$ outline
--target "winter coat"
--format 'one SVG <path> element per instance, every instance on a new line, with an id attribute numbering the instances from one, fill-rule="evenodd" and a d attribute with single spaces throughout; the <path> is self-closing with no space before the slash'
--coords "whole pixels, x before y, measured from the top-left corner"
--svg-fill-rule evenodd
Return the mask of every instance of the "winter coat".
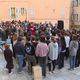
<path id="1" fill-rule="evenodd" d="M 12 69 L 13 67 L 13 57 L 12 59 L 13 55 L 12 51 L 8 48 L 9 49 L 5 49 L 4 52 L 4 57 L 7 63 L 6 68 L 8 68 Z"/>
<path id="2" fill-rule="evenodd" d="M 25 48 L 24 44 L 20 43 L 22 42 L 18 42 L 14 45 L 14 49 L 15 55 L 24 55 L 25 57 Z"/>

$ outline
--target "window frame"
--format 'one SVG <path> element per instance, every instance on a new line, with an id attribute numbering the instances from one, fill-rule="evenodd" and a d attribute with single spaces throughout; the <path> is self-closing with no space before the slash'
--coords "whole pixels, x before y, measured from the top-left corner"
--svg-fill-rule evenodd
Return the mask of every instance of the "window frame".
<path id="1" fill-rule="evenodd" d="M 15 19 L 16 17 L 16 8 L 15 7 L 11 7 L 10 9 L 11 13 L 10 15 L 12 19 Z"/>
<path id="2" fill-rule="evenodd" d="M 79 1 L 78 0 L 74 1 L 76 0 L 73 0 L 73 7 L 78 7 L 79 3 Z"/>
<path id="3" fill-rule="evenodd" d="M 73 14 L 72 17 L 72 21 L 77 22 L 79 21 L 79 15 L 77 14 Z"/>
<path id="4" fill-rule="evenodd" d="M 23 6 L 21 9 L 21 12 L 20 12 L 22 16 L 25 15 L 26 11 L 26 10 Z"/>

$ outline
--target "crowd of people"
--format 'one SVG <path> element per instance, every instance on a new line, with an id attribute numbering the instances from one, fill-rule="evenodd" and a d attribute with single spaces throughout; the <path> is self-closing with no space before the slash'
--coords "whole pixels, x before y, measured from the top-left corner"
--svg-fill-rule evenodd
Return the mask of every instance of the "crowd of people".
<path id="1" fill-rule="evenodd" d="M 74 68 L 78 67 L 80 63 L 80 30 L 74 30 L 76 29 L 68 30 L 63 30 L 65 29 L 60 30 L 56 27 L 58 26 L 53 26 L 53 24 L 51 22 L 39 23 L 30 22 L 25 20 L 26 21 L 20 22 L 22 21 L 11 21 L 1 22 L 0 25 L 0 39 L 4 41 L 9 38 L 10 39 L 11 39 L 12 48 L 13 50 L 10 49 L 9 45 L 5 43 L 4 45 L 5 49 L 4 51 L 4 55 L 6 62 L 7 62 L 6 67 L 7 68 L 9 73 L 11 73 L 12 69 L 14 68 L 13 61 L 13 56 L 16 60 L 18 65 L 18 71 L 20 74 L 25 66 L 28 68 L 28 73 L 31 74 L 33 73 L 32 67 L 38 65 L 40 65 L 42 69 L 42 74 L 45 78 L 46 76 L 46 69 L 48 66 L 49 73 L 54 73 L 57 64 L 58 68 L 58 69 L 62 69 L 64 66 L 64 60 L 69 60 L 69 66 L 70 64 L 69 70 L 74 70 Z M 26 61 L 28 64 L 28 66 L 26 66 Z"/>

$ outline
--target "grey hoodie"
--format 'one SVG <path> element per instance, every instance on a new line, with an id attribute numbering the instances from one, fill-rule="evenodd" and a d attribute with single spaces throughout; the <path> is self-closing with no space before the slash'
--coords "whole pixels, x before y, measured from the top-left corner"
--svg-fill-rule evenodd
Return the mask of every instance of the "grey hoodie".
<path id="1" fill-rule="evenodd" d="M 76 41 L 72 40 L 70 43 L 69 49 L 71 57 L 72 56 L 76 56 L 77 55 L 77 51 L 79 46 L 78 41 Z"/>

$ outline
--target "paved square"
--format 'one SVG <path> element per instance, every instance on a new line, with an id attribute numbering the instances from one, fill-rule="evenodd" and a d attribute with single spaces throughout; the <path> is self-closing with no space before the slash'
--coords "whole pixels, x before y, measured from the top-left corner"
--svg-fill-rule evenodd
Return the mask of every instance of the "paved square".
<path id="1" fill-rule="evenodd" d="M 17 65 L 15 61 L 14 62 L 15 65 L 13 70 L 13 74 L 10 75 L 8 74 L 6 68 L 5 70 L 5 65 L 6 63 L 3 56 L 2 52 L 0 52 L 0 80 L 32 80 L 33 78 L 33 76 L 30 76 L 27 72 L 27 66 L 20 75 L 19 73 L 18 75 L 17 71 L 16 67 L 17 69 Z M 75 70 L 71 71 L 68 70 L 69 65 L 68 62 L 65 62 L 65 67 L 64 68 L 60 70 L 56 69 L 55 72 L 56 73 L 50 74 L 47 73 L 47 77 L 44 79 L 42 80 L 80 80 L 80 67 L 76 68 Z"/>

